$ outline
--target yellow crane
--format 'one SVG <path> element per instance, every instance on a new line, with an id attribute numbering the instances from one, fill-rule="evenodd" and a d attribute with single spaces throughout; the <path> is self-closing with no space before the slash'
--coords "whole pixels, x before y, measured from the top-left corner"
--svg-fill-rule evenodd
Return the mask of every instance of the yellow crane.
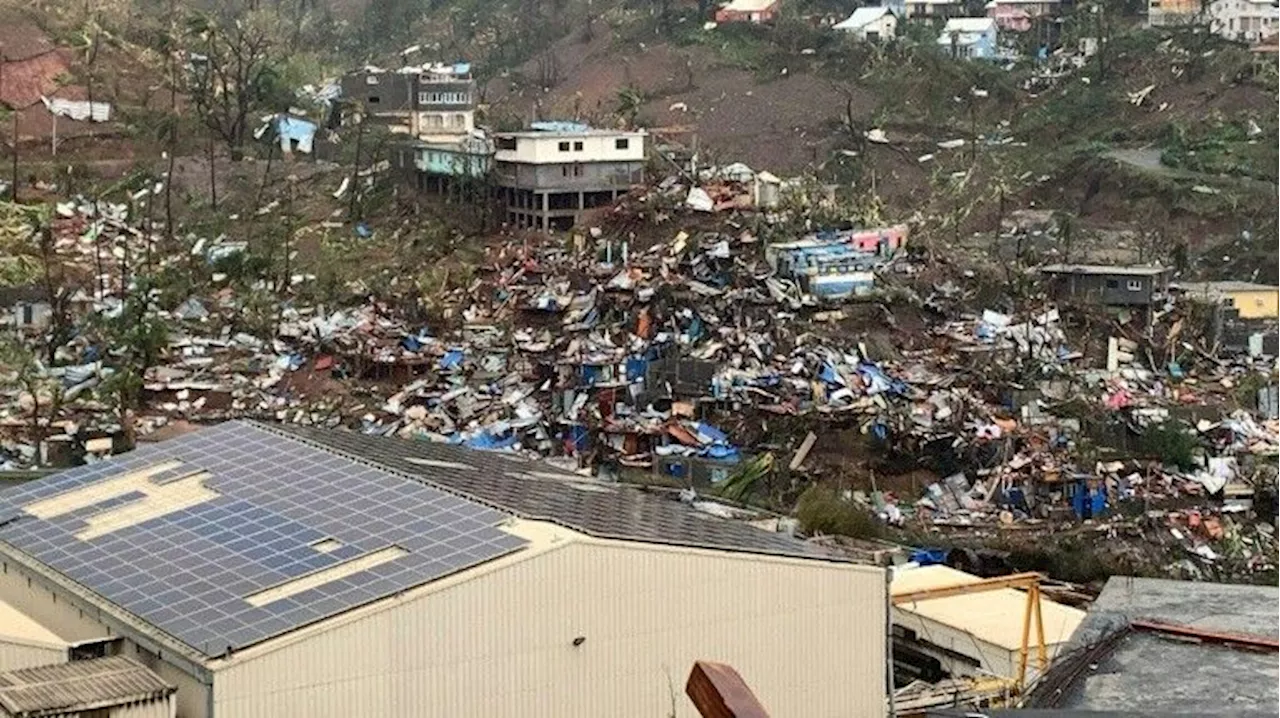
<path id="1" fill-rule="evenodd" d="M 1025 590 L 1027 598 L 1023 622 L 1018 671 L 1013 687 L 1019 692 L 1024 691 L 1031 644 L 1031 629 L 1034 622 L 1036 633 L 1037 667 L 1042 676 L 1049 664 L 1041 608 L 1040 573 L 1027 572 L 980 580 L 969 583 L 923 589 L 894 595 L 891 600 L 895 606 L 948 597 L 1009 588 Z"/>

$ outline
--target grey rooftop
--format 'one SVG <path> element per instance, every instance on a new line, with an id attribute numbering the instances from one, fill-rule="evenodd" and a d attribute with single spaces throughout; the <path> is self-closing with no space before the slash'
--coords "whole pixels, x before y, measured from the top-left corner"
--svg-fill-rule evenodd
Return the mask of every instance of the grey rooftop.
<path id="1" fill-rule="evenodd" d="M 0 707 L 5 715 L 20 718 L 51 715 L 74 715 L 80 712 L 163 698 L 175 692 L 176 688 L 139 663 L 124 655 L 16 670 L 0 673 Z"/>

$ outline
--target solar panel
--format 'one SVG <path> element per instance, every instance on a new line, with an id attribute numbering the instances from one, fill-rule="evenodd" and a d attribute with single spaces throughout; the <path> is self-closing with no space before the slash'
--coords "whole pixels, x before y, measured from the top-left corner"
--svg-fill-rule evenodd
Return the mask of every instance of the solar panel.
<path id="1" fill-rule="evenodd" d="M 229 647 L 243 647 L 525 547 L 526 541 L 499 529 L 507 514 L 243 422 L 229 422 L 107 461 L 81 467 L 0 492 L 0 516 L 14 516 L 26 505 L 175 459 L 183 466 L 150 476 L 148 486 L 45 519 L 25 515 L 0 527 L 0 538 L 208 656 L 220 655 Z M 209 473 L 202 485 L 217 496 L 133 523 L 124 522 L 106 533 L 84 540 L 76 537 L 90 519 L 142 504 L 154 487 L 178 485 L 195 470 Z M 247 596 L 395 545 L 408 552 L 391 561 L 260 606 L 249 604 Z M 322 552 L 313 545 L 328 538 L 339 546 Z"/>

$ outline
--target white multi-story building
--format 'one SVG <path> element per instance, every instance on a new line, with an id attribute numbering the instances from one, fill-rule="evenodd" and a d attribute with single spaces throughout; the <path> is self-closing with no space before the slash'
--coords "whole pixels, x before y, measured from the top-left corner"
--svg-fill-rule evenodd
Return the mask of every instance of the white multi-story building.
<path id="1" fill-rule="evenodd" d="M 474 129 L 474 107 L 476 99 L 476 86 L 468 63 L 457 63 L 450 65 L 437 64 L 408 67 L 390 70 L 367 66 L 344 77 L 342 83 L 343 95 L 347 98 L 359 102 L 364 114 L 387 125 L 393 132 L 408 134 L 427 142 L 449 142 L 470 134 Z"/>
<path id="2" fill-rule="evenodd" d="M 1260 42 L 1280 30 L 1280 7 L 1275 0 L 1214 0 L 1206 6 L 1199 0 L 1148 0 L 1148 24 L 1154 26 L 1187 25 L 1197 24 L 1208 25 L 1213 32 L 1229 40 L 1253 43 Z"/>
<path id="3" fill-rule="evenodd" d="M 1212 30 L 1226 39 L 1252 43 L 1258 42 L 1275 33 L 1280 27 L 1280 7 L 1275 0 L 1217 0 L 1209 6 L 1209 23 Z"/>
<path id="4" fill-rule="evenodd" d="M 508 222 L 520 226 L 542 229 L 568 229 L 585 210 L 607 206 L 643 179 L 646 132 L 636 131 L 595 129 L 577 123 L 548 122 L 533 124 L 530 131 L 498 133 L 495 138 L 495 165 L 498 184 L 503 190 Z"/>

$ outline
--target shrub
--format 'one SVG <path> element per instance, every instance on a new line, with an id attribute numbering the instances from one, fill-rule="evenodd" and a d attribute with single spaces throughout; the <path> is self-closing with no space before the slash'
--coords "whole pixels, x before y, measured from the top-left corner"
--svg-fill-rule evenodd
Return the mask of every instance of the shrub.
<path id="1" fill-rule="evenodd" d="M 795 512 L 802 530 L 809 534 L 819 534 L 841 535 L 856 538 L 875 538 L 881 535 L 882 527 L 874 515 L 867 509 L 845 498 L 836 489 L 813 483 L 799 498 Z"/>

